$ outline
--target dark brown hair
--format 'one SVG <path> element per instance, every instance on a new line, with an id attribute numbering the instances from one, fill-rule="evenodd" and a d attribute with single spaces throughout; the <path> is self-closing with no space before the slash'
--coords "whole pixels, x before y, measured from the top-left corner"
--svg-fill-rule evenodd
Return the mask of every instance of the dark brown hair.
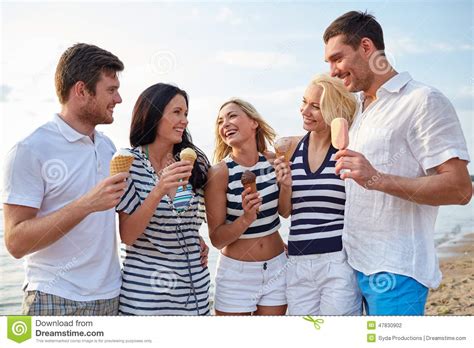
<path id="1" fill-rule="evenodd" d="M 96 46 L 83 43 L 78 43 L 68 48 L 62 55 L 56 68 L 55 79 L 56 92 L 61 104 L 65 104 L 67 102 L 70 90 L 78 81 L 83 81 L 88 91 L 95 96 L 96 85 L 100 78 L 102 72 L 108 75 L 114 75 L 118 72 L 124 70 L 124 65 L 116 56 L 109 52 Z"/>
<path id="2" fill-rule="evenodd" d="M 378 51 L 379 50 L 385 50 L 382 28 L 373 15 L 371 15 L 366 12 L 355 11 L 351 11 L 344 14 L 333 21 L 325 31 L 323 37 L 325 43 L 326 45 L 330 38 L 340 35 L 344 35 L 344 44 L 349 45 L 354 49 L 356 49 L 360 46 L 361 39 L 365 37 L 371 39 Z"/>
<path id="3" fill-rule="evenodd" d="M 130 143 L 132 147 L 136 147 L 152 143 L 156 139 L 157 133 L 158 125 L 163 116 L 163 112 L 170 101 L 177 95 L 183 96 L 186 102 L 186 106 L 188 106 L 188 96 L 186 92 L 175 86 L 162 83 L 158 83 L 147 88 L 138 98 L 133 110 L 130 132 Z M 181 143 L 173 145 L 173 157 L 177 159 L 182 149 L 189 147 L 195 150 L 198 157 L 194 164 L 191 177 L 189 181 L 195 190 L 201 188 L 206 184 L 207 178 L 207 172 L 210 166 L 209 161 L 203 151 L 198 148 L 192 143 L 192 139 L 189 132 L 186 128 L 183 134 Z"/>

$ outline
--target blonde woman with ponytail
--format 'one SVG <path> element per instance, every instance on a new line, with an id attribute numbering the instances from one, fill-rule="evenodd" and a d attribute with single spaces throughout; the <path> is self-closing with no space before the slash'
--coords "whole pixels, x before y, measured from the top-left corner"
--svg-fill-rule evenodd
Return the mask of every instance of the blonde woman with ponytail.
<path id="1" fill-rule="evenodd" d="M 220 107 L 215 127 L 216 135 L 216 147 L 214 155 L 214 166 L 210 169 L 205 192 L 206 211 L 210 238 L 213 245 L 221 251 L 217 267 L 215 301 L 215 315 L 284 315 L 286 311 L 286 255 L 283 241 L 278 231 L 280 227 L 279 210 L 279 201 L 286 191 L 291 191 L 290 167 L 286 164 L 286 175 L 276 176 L 275 170 L 269 161 L 268 145 L 272 145 L 276 133 L 264 120 L 254 107 L 248 102 L 235 98 L 226 102 Z M 256 187 L 258 192 L 252 192 L 250 188 L 244 189 L 241 179 L 246 170 L 256 175 Z"/>

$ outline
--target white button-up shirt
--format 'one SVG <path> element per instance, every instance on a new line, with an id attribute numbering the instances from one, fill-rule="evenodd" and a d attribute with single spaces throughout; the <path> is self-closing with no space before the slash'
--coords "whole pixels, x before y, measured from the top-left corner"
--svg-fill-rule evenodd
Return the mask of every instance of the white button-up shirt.
<path id="1" fill-rule="evenodd" d="M 2 198 L 3 203 L 39 208 L 37 216 L 41 217 L 57 211 L 85 194 L 109 175 L 109 163 L 115 151 L 113 143 L 99 132 L 95 131 L 94 142 L 87 136 L 77 132 L 56 114 L 54 119 L 39 128 L 26 138 L 15 145 L 7 155 Z M 112 298 L 118 296 L 121 284 L 120 264 L 118 256 L 114 209 L 90 214 L 64 236 L 54 243 L 45 248 L 26 256 L 25 261 L 26 276 L 25 285 L 27 290 L 38 290 L 76 301 L 86 301 Z"/>
<path id="2" fill-rule="evenodd" d="M 377 91 L 375 100 L 363 112 L 361 99 L 358 113 L 350 130 L 349 149 L 362 153 L 377 170 L 383 173 L 412 178 L 433 174 L 433 168 L 452 158 L 470 161 L 464 136 L 454 108 L 446 97 L 437 90 L 413 80 L 408 73 L 400 73 L 389 80 Z M 439 286 L 441 278 L 434 242 L 434 227 L 439 207 L 418 204 L 378 191 L 365 189 L 349 178 L 346 182 L 346 200 L 343 242 L 348 255 L 348 261 L 353 268 L 368 275 L 384 271 L 412 277 L 425 286 L 435 288 Z"/>

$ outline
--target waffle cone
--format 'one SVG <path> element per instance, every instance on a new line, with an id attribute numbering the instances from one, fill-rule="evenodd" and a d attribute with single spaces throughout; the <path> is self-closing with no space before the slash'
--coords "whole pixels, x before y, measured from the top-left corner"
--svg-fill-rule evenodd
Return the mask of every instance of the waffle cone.
<path id="1" fill-rule="evenodd" d="M 110 175 L 112 176 L 119 173 L 128 172 L 133 162 L 134 158 L 133 156 L 116 156 L 111 160 L 110 165 Z"/>
<path id="2" fill-rule="evenodd" d="M 193 156 L 181 155 L 180 159 L 183 160 L 185 160 L 191 162 L 191 166 L 193 166 L 196 159 L 197 158 Z M 186 190 L 186 185 L 185 185 L 182 186 L 184 192 L 185 188 Z M 188 179 L 189 181 L 189 178 Z"/>
<path id="3" fill-rule="evenodd" d="M 283 152 L 282 149 L 276 149 L 276 156 L 277 158 L 283 156 L 286 162 L 289 162 L 290 153 L 289 148 Z"/>
<path id="4" fill-rule="evenodd" d="M 249 187 L 251 188 L 251 192 L 249 193 L 254 193 L 258 192 L 257 189 L 256 182 L 250 182 L 252 183 L 247 183 L 243 185 L 244 189 L 244 190 L 248 188 Z M 259 213 L 259 209 L 257 209 L 256 212 Z"/>
<path id="5" fill-rule="evenodd" d="M 194 160 L 195 162 L 196 158 L 197 157 L 184 155 L 180 157 L 181 160 L 185 160 L 191 162 L 191 165 L 194 165 Z"/>
<path id="6" fill-rule="evenodd" d="M 249 187 L 251 188 L 251 193 L 256 193 L 257 191 L 257 187 L 255 182 L 251 182 L 253 183 L 248 183 L 244 185 L 243 185 L 245 190 L 246 189 Z"/>

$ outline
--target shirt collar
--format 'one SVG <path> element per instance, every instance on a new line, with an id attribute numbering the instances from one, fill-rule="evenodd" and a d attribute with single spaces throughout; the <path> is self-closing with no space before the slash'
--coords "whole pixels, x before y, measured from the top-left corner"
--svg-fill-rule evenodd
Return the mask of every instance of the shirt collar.
<path id="1" fill-rule="evenodd" d="M 73 128 L 62 119 L 59 114 L 55 114 L 53 121 L 58 127 L 59 131 L 62 135 L 67 141 L 72 143 L 84 138 L 88 138 L 90 140 L 89 136 L 80 133 Z M 94 131 L 94 140 L 96 143 L 100 135 L 95 129 Z"/>
<path id="2" fill-rule="evenodd" d="M 382 89 L 390 93 L 398 93 L 408 82 L 412 80 L 412 78 L 408 72 L 402 72 L 398 74 L 397 74 L 383 84 L 379 89 Z"/>

